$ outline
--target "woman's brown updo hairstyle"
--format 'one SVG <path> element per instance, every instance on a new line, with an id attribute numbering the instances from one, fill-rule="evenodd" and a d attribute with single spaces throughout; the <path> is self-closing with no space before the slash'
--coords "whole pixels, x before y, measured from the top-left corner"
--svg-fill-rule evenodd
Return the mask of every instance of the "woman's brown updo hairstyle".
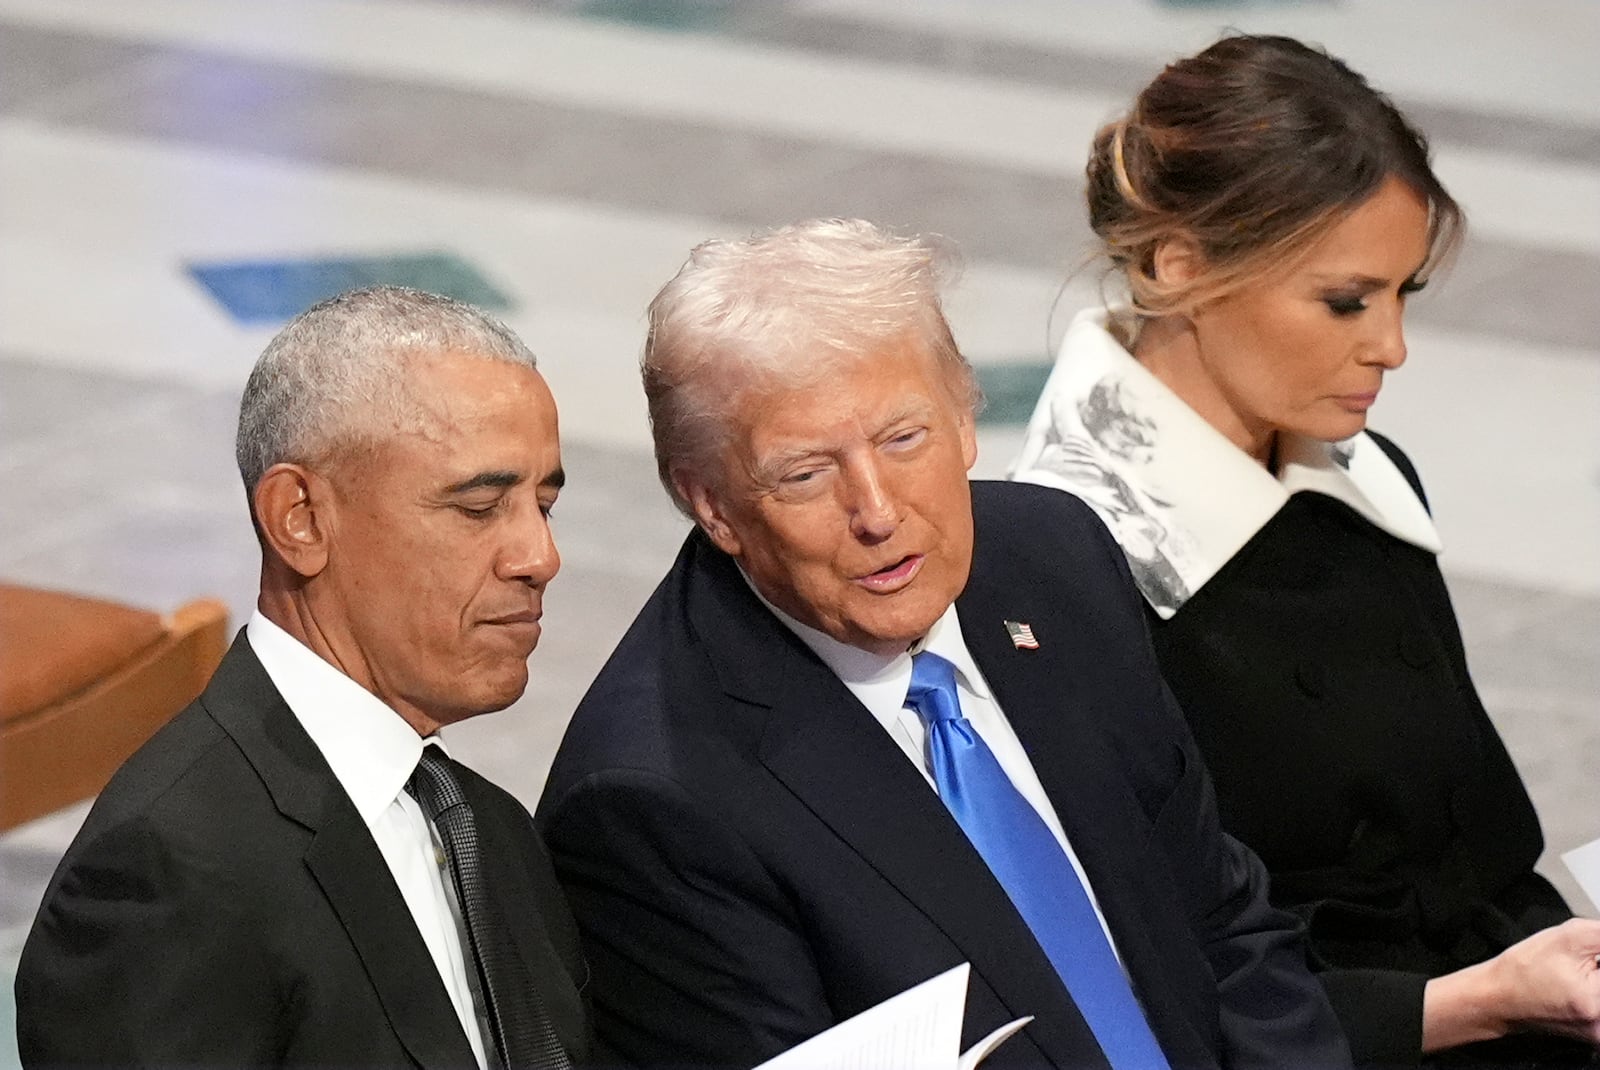
<path id="1" fill-rule="evenodd" d="M 1114 265 L 1127 279 L 1136 311 L 1147 316 L 1181 312 L 1259 278 L 1303 252 L 1393 175 L 1411 187 L 1430 207 L 1429 255 L 1423 276 L 1459 244 L 1464 214 L 1431 170 L 1426 140 L 1385 96 L 1338 59 L 1288 37 L 1240 35 L 1222 39 L 1195 56 L 1171 64 L 1138 96 L 1129 115 L 1098 130 L 1087 169 L 1089 220 Z M 1186 286 L 1163 285 L 1154 272 L 1156 246 L 1173 237 L 1190 240 L 1203 256 L 1205 269 Z"/>

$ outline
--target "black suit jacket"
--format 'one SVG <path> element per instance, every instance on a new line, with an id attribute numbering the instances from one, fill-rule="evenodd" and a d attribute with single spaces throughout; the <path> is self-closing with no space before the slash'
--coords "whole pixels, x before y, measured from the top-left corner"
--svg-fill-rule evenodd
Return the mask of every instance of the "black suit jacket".
<path id="1" fill-rule="evenodd" d="M 973 963 L 962 1044 L 1022 1014 L 1037 1018 L 985 1065 L 1077 1067 L 1105 1065 L 1074 1004 L 1010 901 L 918 771 L 830 670 L 755 599 L 732 562 L 696 531 L 578 709 L 555 763 L 538 815 L 586 941 L 598 1037 L 643 1065 L 751 1065 L 965 959 Z M 1341 1066 L 1349 1057 L 1324 997 L 1308 972 L 1295 919 L 1268 907 L 1260 863 L 1219 831 L 1210 787 L 1186 728 L 1157 671 L 1140 607 L 1121 556 L 1094 515 L 1066 494 L 1018 485 L 974 484 L 978 540 L 971 580 L 956 606 L 972 653 L 1021 740 L 1086 870 L 1156 1034 L 1174 1066 Z M 1016 650 L 1003 627 L 1006 619 L 1031 623 L 1041 650 Z"/>
<path id="2" fill-rule="evenodd" d="M 415 923 L 372 836 L 318 750 L 279 695 L 241 633 L 201 697 L 129 759 L 102 794 L 56 872 L 22 954 L 16 982 L 19 1049 L 25 1065 L 256 1066 L 260 1065 L 474 1067 L 469 1043 Z M 584 971 L 574 928 L 526 810 L 508 794 L 467 770 L 462 779 L 482 837 L 487 877 L 564 1045 L 579 1058 L 587 1051 L 586 1018 L 579 993 Z"/>

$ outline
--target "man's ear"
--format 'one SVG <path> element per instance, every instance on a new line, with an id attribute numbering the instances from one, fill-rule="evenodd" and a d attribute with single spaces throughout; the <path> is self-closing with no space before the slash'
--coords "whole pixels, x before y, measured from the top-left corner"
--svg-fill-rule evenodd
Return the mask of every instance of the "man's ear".
<path id="1" fill-rule="evenodd" d="M 257 484 L 253 497 L 256 521 L 264 541 L 289 568 L 304 578 L 315 577 L 326 567 L 331 551 L 333 508 L 331 488 L 326 480 L 298 464 L 280 463 L 270 468 Z"/>
<path id="2" fill-rule="evenodd" d="M 978 454 L 978 445 L 976 435 L 976 414 L 971 406 L 962 406 L 957 412 L 958 428 L 965 469 L 970 472 L 976 462 Z"/>
<path id="3" fill-rule="evenodd" d="M 681 470 L 674 470 L 671 475 L 674 485 L 682 499 L 688 502 L 699 526 L 719 549 L 733 557 L 739 557 L 742 551 L 742 544 L 726 517 L 719 500 L 711 489 Z"/>

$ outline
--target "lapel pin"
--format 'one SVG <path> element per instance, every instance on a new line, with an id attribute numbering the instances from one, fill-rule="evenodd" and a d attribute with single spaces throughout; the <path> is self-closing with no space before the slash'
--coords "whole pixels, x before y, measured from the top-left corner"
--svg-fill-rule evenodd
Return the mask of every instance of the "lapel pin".
<path id="1" fill-rule="evenodd" d="M 1030 626 L 1026 623 L 1009 620 L 1004 620 L 1004 626 L 1016 649 L 1021 650 L 1037 650 L 1040 646 Z"/>

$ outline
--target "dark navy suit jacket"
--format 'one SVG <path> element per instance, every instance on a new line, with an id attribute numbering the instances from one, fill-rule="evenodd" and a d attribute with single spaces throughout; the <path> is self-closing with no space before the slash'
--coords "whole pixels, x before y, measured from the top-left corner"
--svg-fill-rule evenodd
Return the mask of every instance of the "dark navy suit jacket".
<path id="1" fill-rule="evenodd" d="M 972 963 L 963 1046 L 1013 1018 L 1032 1014 L 1036 1020 L 995 1052 L 985 1066 L 1068 1067 L 1105 1065 L 1073 1001 L 1010 901 L 918 771 L 830 670 L 755 598 L 731 560 L 696 531 L 580 705 L 557 757 L 538 816 L 586 942 L 597 1036 L 624 1056 L 647 1066 L 749 1066 L 964 960 Z M 1173 1066 L 1347 1067 L 1348 1051 L 1320 987 L 1308 972 L 1296 919 L 1269 906 L 1260 862 L 1219 830 L 1212 790 L 1184 721 L 1161 678 L 1125 560 L 1093 513 L 1066 493 L 1016 484 L 973 484 L 977 544 L 970 582 L 956 604 L 970 650 L 1027 752 L 1095 891 L 1139 999 Z M 1004 627 L 1007 620 L 1030 624 L 1041 649 L 1017 650 Z"/>

